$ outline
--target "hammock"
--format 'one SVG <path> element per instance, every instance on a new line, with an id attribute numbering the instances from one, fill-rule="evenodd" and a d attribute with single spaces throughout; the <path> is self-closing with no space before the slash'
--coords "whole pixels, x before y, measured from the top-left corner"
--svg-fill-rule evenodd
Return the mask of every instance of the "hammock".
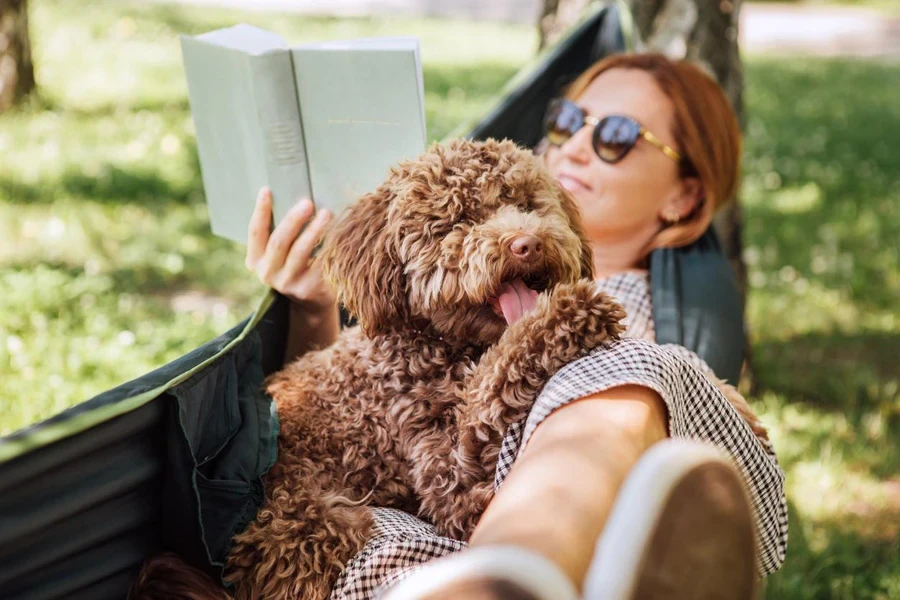
<path id="1" fill-rule="evenodd" d="M 163 551 L 174 551 L 215 577 L 220 577 L 230 538 L 253 518 L 263 498 L 262 477 L 276 458 L 278 425 L 273 403 L 259 390 L 264 377 L 282 366 L 286 343 L 288 301 L 270 290 L 253 315 L 209 343 L 148 374 L 95 397 L 45 421 L 0 439 L 0 596 L 9 599 L 122 599 L 144 559 Z M 685 248 L 654 251 L 649 262 L 657 342 L 682 344 L 704 358 L 719 376 L 737 382 L 743 358 L 744 336 L 741 295 L 711 229 L 697 243 Z M 629 15 L 613 5 L 593 9 L 562 40 L 520 71 L 500 93 L 495 104 L 479 121 L 461 126 L 454 136 L 510 138 L 531 147 L 540 139 L 543 112 L 549 100 L 597 58 L 631 47 Z"/>

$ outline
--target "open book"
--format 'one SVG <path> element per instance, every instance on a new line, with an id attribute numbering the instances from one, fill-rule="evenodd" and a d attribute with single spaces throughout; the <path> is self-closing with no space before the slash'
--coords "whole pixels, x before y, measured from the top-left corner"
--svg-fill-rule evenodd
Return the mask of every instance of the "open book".
<path id="1" fill-rule="evenodd" d="M 249 221 L 259 189 L 266 184 L 272 189 L 275 224 L 302 197 L 311 197 L 316 205 L 337 213 L 361 195 L 373 190 L 388 177 L 390 167 L 403 159 L 415 157 L 424 150 L 426 142 L 423 83 L 418 39 L 410 37 L 365 39 L 341 42 L 326 42 L 290 47 L 280 36 L 252 26 L 242 24 L 193 37 L 180 37 L 202 174 L 212 230 L 215 234 L 246 244 Z"/>

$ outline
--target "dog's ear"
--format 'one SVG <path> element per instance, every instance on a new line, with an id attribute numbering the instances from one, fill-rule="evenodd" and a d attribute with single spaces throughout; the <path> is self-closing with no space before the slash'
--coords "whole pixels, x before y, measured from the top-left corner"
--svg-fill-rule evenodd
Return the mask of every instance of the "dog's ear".
<path id="1" fill-rule="evenodd" d="M 581 212 L 579 207 L 574 199 L 568 191 L 557 185 L 560 201 L 563 209 L 568 218 L 570 226 L 577 235 L 581 243 L 581 254 L 580 258 L 581 268 L 581 278 L 594 279 L 594 271 L 593 252 L 584 230 Z"/>
<path id="2" fill-rule="evenodd" d="M 326 235 L 320 255 L 326 276 L 334 285 L 339 300 L 358 321 L 363 331 L 369 336 L 386 332 L 398 323 L 408 322 L 408 303 L 405 295 L 402 265 L 398 257 L 389 224 L 389 209 L 393 195 L 387 185 L 382 185 L 375 191 L 361 197 L 342 216 Z"/>

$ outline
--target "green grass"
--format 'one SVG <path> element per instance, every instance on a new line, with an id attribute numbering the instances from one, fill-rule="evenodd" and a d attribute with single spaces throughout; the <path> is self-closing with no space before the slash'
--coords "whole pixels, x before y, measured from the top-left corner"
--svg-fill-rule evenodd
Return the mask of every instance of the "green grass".
<path id="1" fill-rule="evenodd" d="M 774 598 L 892 598 L 900 596 L 900 379 L 900 316 L 896 309 L 900 289 L 900 156 L 886 132 L 900 129 L 900 110 L 893 93 L 900 85 L 900 63 L 781 58 L 754 59 L 747 65 L 746 102 L 749 111 L 744 168 L 745 251 L 751 286 L 748 308 L 759 392 L 754 400 L 766 421 L 774 426 L 774 440 L 787 474 L 791 516 L 791 537 L 786 567 L 769 581 L 769 595 Z"/>
<path id="2" fill-rule="evenodd" d="M 245 20 L 278 32 L 293 41 L 413 32 L 422 37 L 429 136 L 437 140 L 482 109 L 486 100 L 533 54 L 537 39 L 530 28 L 423 20 L 327 19 L 104 2 L 81 4 L 57 0 L 32 4 L 32 26 L 41 95 L 18 112 L 0 116 L 0 390 L 0 435 L 36 421 L 182 355 L 248 315 L 263 289 L 243 267 L 242 248 L 209 235 L 176 36 Z M 748 119 L 743 193 L 751 287 L 748 310 L 752 330 L 758 390 L 751 399 L 770 427 L 787 474 L 792 529 L 787 564 L 767 582 L 769 598 L 900 598 L 900 391 L 900 324 L 895 306 L 900 294 L 900 156 L 890 132 L 900 131 L 900 107 L 893 97 L 900 86 L 900 63 L 752 56 L 746 65 Z"/>
<path id="3" fill-rule="evenodd" d="M 244 20 L 272 29 L 293 41 L 409 33 L 421 36 L 425 63 L 427 117 L 430 137 L 437 140 L 480 108 L 532 53 L 537 41 L 530 29 L 421 20 L 393 21 L 284 18 L 267 14 L 136 5 L 109 1 L 78 5 L 70 2 L 34 3 L 31 26 L 41 95 L 18 113 L 3 116 L 0 125 L 0 357 L 0 435 L 27 425 L 175 358 L 211 338 L 249 313 L 264 290 L 243 268 L 243 248 L 209 234 L 177 37 L 178 33 L 198 33 Z"/>

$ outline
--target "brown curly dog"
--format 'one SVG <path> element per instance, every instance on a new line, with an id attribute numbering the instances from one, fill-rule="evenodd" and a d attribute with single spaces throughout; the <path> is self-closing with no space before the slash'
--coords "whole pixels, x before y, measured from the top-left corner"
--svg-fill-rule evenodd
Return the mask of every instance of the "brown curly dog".
<path id="1" fill-rule="evenodd" d="M 266 500 L 255 521 L 235 539 L 225 572 L 238 598 L 326 599 L 346 562 L 363 547 L 373 522 L 367 505 L 401 508 L 428 520 L 444 535 L 466 540 L 492 497 L 494 473 L 506 428 L 524 418 L 547 380 L 566 364 L 620 335 L 623 312 L 609 297 L 596 291 L 592 255 L 581 229 L 577 207 L 532 154 L 508 141 L 459 141 L 433 146 L 419 158 L 399 164 L 376 191 L 362 197 L 330 231 L 320 256 L 342 302 L 359 321 L 359 327 L 344 330 L 332 347 L 305 355 L 266 380 L 267 390 L 277 403 L 281 428 L 278 460 L 266 478 Z M 182 573 L 170 577 L 180 582 L 177 594 L 159 581 L 172 565 L 162 563 L 157 577 L 148 566 L 132 597 L 228 597 L 198 584 L 188 596 Z"/>

